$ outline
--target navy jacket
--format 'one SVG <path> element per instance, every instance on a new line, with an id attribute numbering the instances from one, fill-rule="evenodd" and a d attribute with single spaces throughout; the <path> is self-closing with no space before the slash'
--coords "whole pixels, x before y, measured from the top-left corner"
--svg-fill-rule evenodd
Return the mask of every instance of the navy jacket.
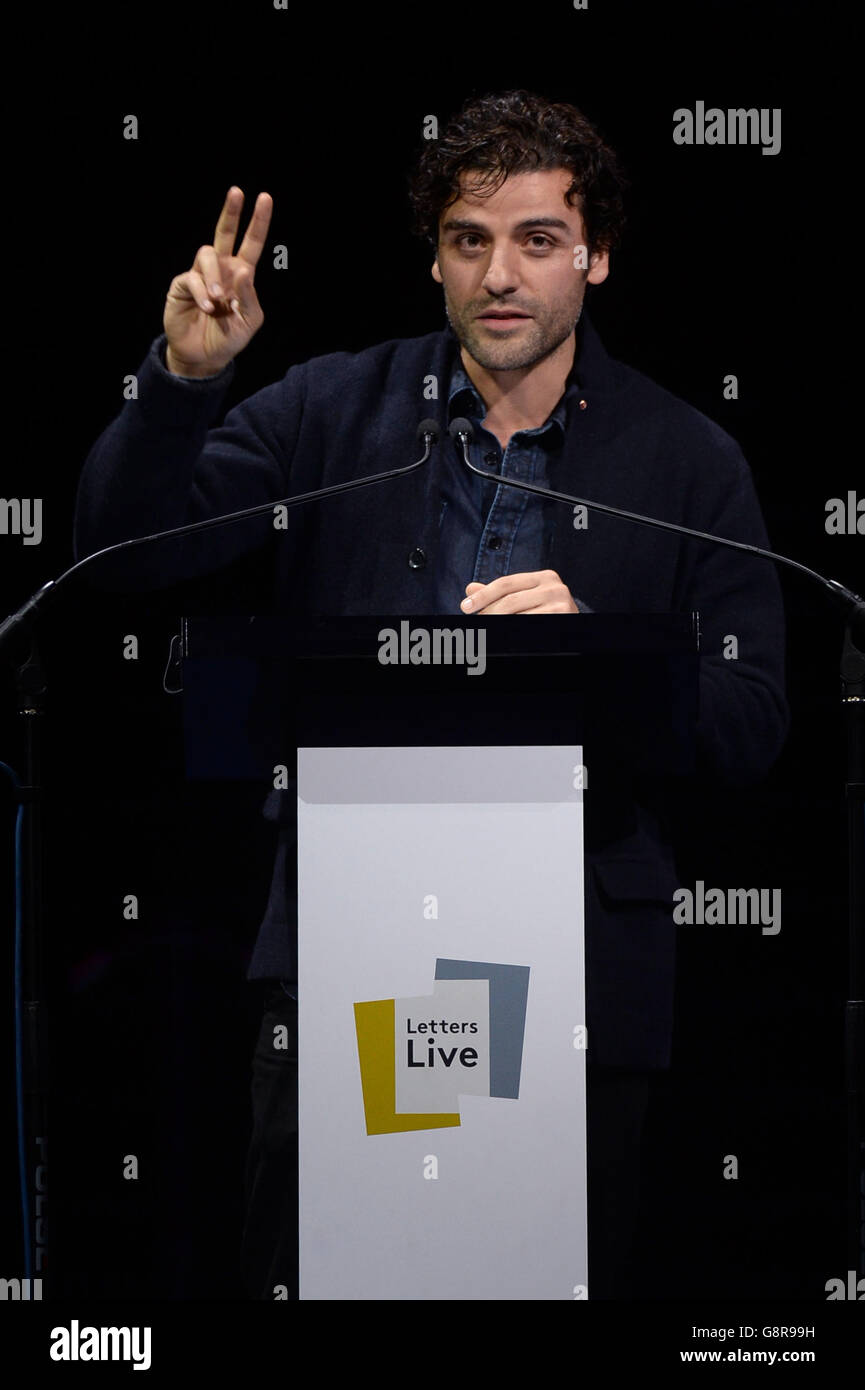
<path id="1" fill-rule="evenodd" d="M 403 465 L 418 457 L 417 424 L 428 415 L 444 415 L 446 388 L 457 342 L 450 328 L 415 339 L 389 341 L 356 354 L 334 353 L 291 367 L 283 379 L 239 404 L 214 428 L 234 368 L 202 381 L 174 378 L 163 365 L 164 339 L 157 339 L 138 375 L 138 394 L 96 442 L 81 476 L 75 518 L 75 558 L 117 541 Z M 701 612 L 702 641 L 698 735 L 701 767 L 728 785 L 745 785 L 760 777 L 775 760 L 786 735 L 783 613 L 777 576 L 769 562 L 593 513 L 585 530 L 575 530 L 569 508 L 558 506 L 546 533 L 546 562 L 594 612 Z M 549 466 L 549 485 L 555 489 L 762 546 L 768 543 L 749 469 L 736 443 L 719 426 L 639 373 L 609 358 L 585 313 L 579 327 L 564 446 Z M 370 488 L 288 512 L 288 531 L 275 531 L 270 517 L 144 550 L 135 559 L 141 585 L 173 582 L 228 563 L 258 545 L 273 547 L 274 610 L 315 614 L 432 614 L 442 470 L 459 466 L 448 439 L 425 468 L 381 488 Z M 586 801 L 588 1050 L 595 1064 L 653 1068 L 667 1066 L 670 1054 L 675 932 L 671 896 L 679 881 L 657 809 L 635 795 L 591 811 Z M 251 974 L 291 974 L 290 873 L 280 861 Z M 724 639 L 737 638 L 738 659 L 724 658 Z M 283 834 L 280 853 L 287 863 L 291 847 Z"/>

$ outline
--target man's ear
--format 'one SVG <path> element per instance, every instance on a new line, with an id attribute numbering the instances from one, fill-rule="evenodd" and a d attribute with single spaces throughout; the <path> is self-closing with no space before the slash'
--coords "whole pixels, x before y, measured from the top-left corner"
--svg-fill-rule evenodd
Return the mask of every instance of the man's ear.
<path id="1" fill-rule="evenodd" d="M 596 284 L 602 283 L 607 277 L 609 272 L 609 250 L 592 252 L 589 270 L 587 274 L 587 283 Z"/>
<path id="2" fill-rule="evenodd" d="M 432 278 L 439 284 L 443 284 L 443 279 L 440 270 L 438 261 L 438 257 L 436 254 L 431 270 Z"/>

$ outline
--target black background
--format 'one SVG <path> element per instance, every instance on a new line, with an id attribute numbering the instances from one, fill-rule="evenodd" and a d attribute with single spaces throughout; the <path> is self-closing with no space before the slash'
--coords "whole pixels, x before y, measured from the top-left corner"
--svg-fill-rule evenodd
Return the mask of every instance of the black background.
<path id="1" fill-rule="evenodd" d="M 285 243 L 290 268 L 278 272 L 265 254 L 256 279 L 266 326 L 239 360 L 230 405 L 310 356 L 428 332 L 444 323 L 440 291 L 429 276 L 429 251 L 409 235 L 405 177 L 430 112 L 443 121 L 468 95 L 520 86 L 579 105 L 619 152 L 632 181 L 626 241 L 589 306 L 607 349 L 713 417 L 740 442 L 752 467 L 773 546 L 855 587 L 856 539 L 825 534 L 825 502 L 855 486 L 853 453 L 839 423 L 853 376 L 841 354 L 847 310 L 838 239 L 847 177 L 831 78 L 847 21 L 799 3 L 640 4 L 593 0 L 585 13 L 560 0 L 519 7 L 466 3 L 274 9 L 269 0 L 218 7 L 178 3 L 45 13 L 30 40 L 23 91 L 10 123 L 8 299 L 21 295 L 14 328 L 16 382 L 5 412 L 25 428 L 3 465 L 3 495 L 44 498 L 44 542 L 36 548 L 2 536 L 4 613 L 71 562 L 71 517 L 78 475 L 93 441 L 122 405 L 123 376 L 136 371 L 159 327 L 166 286 L 211 236 L 228 185 L 275 197 L 269 244 Z M 46 740 L 49 964 L 53 1061 L 49 1200 L 52 1279 L 57 1293 L 105 1297 L 236 1298 L 250 1063 L 260 1001 L 244 974 L 269 884 L 274 831 L 259 816 L 265 786 L 183 783 L 180 699 L 161 690 L 169 642 L 181 613 L 256 611 L 262 578 L 255 556 L 218 575 L 145 597 L 76 590 L 47 613 L 39 638 L 50 684 Z M 674 1069 L 660 1081 L 650 1130 L 649 1221 L 644 1237 L 645 1296 L 825 1299 L 825 1280 L 845 1274 L 842 1009 L 846 985 L 842 753 L 837 695 L 841 624 L 817 590 L 784 573 L 793 731 L 780 762 L 762 785 L 739 794 L 708 791 L 692 808 L 681 882 L 782 888 L 783 930 L 682 930 Z M 673 145 L 673 110 L 705 105 L 782 108 L 782 150 Z M 3 1065 L 4 1215 L 0 1275 L 18 1273 L 12 1060 Z M 0 677 L 0 757 L 21 769 L 21 742 L 7 670 Z M 4 1056 L 11 1059 L 11 930 L 4 944 Z M 3 868 L 12 860 L 13 797 L 1 786 Z M 122 660 L 123 634 L 139 635 L 140 661 Z M 140 920 L 123 922 L 121 899 L 139 894 Z M 122 1180 L 123 1154 L 139 1156 L 139 1181 Z M 725 1154 L 738 1155 L 739 1180 L 722 1180 Z M 138 116 L 138 141 L 123 140 L 123 116 Z M 726 374 L 738 376 L 739 400 L 722 399 Z"/>

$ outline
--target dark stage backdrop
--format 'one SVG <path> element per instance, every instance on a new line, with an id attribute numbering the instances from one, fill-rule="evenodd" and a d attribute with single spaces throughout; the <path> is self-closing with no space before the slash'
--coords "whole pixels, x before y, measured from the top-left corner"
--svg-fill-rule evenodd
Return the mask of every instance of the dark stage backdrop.
<path id="1" fill-rule="evenodd" d="M 8 329 L 18 381 L 6 402 L 7 429 L 24 424 L 20 445 L 4 454 L 2 495 L 44 499 L 42 544 L 2 535 L 4 614 L 70 562 L 73 495 L 88 448 L 121 406 L 123 386 L 159 331 L 166 286 L 208 240 L 229 184 L 275 197 L 269 243 L 288 247 L 286 270 L 264 253 L 256 279 L 266 325 L 238 361 L 231 405 L 313 355 L 429 332 L 444 322 L 427 250 L 409 235 L 405 177 L 429 113 L 443 121 L 468 95 L 520 86 L 581 106 L 621 154 L 632 182 L 626 240 L 588 305 L 608 350 L 707 413 L 740 442 L 752 467 L 774 547 L 855 587 L 857 537 L 826 533 L 826 502 L 857 486 L 841 421 L 853 376 L 843 349 L 847 280 L 836 235 L 849 181 L 829 73 L 847 42 L 844 19 L 795 0 L 690 4 L 546 0 L 527 6 L 456 3 L 275 8 L 271 0 L 217 6 L 178 1 L 99 13 L 73 8 L 32 23 L 26 82 L 11 128 L 8 274 L 25 305 Z M 260 611 L 263 574 L 255 556 L 217 575 L 147 596 L 78 591 L 49 611 L 39 638 L 51 685 L 46 735 L 49 978 L 52 1010 L 52 1110 L 49 1167 L 51 1271 L 57 1293 L 120 1297 L 240 1299 L 238 1256 L 251 1056 L 260 1000 L 244 975 L 270 878 L 273 830 L 259 815 L 266 787 L 183 784 L 180 700 L 161 690 L 169 642 L 181 613 Z M 696 797 L 682 845 L 682 882 L 782 888 L 781 934 L 705 928 L 681 931 L 674 1069 L 660 1083 L 649 1134 L 649 1222 L 643 1234 L 645 1296 L 825 1300 L 824 1282 L 845 1272 L 842 1004 L 846 985 L 842 772 L 837 673 L 842 624 L 813 589 L 784 573 L 793 731 L 779 764 L 759 788 Z M 781 109 L 781 149 L 674 144 L 673 111 L 696 105 Z M 0 1276 L 19 1272 L 10 1023 L 3 1031 L 3 1212 Z M 4 668 L 0 758 L 20 766 L 21 743 Z M 3 871 L 11 860 L 12 796 L 0 781 Z M 11 1019 L 11 935 L 3 943 L 3 1016 Z M 124 634 L 138 634 L 140 660 L 122 660 Z M 139 1157 L 138 1181 L 123 1180 L 124 1155 Z M 124 921 L 123 897 L 138 894 L 138 920 Z M 739 1179 L 723 1179 L 724 1155 L 738 1156 Z M 138 117 L 138 139 L 123 139 L 126 116 Z M 723 398 L 727 376 L 737 377 L 738 398 Z"/>

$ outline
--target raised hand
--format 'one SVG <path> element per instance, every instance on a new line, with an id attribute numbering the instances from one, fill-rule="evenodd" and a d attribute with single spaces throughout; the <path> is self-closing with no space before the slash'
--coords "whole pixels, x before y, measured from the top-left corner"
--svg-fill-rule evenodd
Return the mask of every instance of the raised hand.
<path id="1" fill-rule="evenodd" d="M 228 192 L 216 228 L 213 244 L 200 246 L 191 269 L 175 277 L 170 286 L 165 305 L 163 324 L 167 339 L 166 365 L 176 375 L 200 377 L 216 374 L 244 348 L 262 325 L 264 317 L 254 286 L 254 272 L 263 250 L 271 219 L 273 200 L 268 193 L 259 194 L 247 229 L 236 256 L 234 250 L 244 198 L 242 190 L 234 185 Z"/>

